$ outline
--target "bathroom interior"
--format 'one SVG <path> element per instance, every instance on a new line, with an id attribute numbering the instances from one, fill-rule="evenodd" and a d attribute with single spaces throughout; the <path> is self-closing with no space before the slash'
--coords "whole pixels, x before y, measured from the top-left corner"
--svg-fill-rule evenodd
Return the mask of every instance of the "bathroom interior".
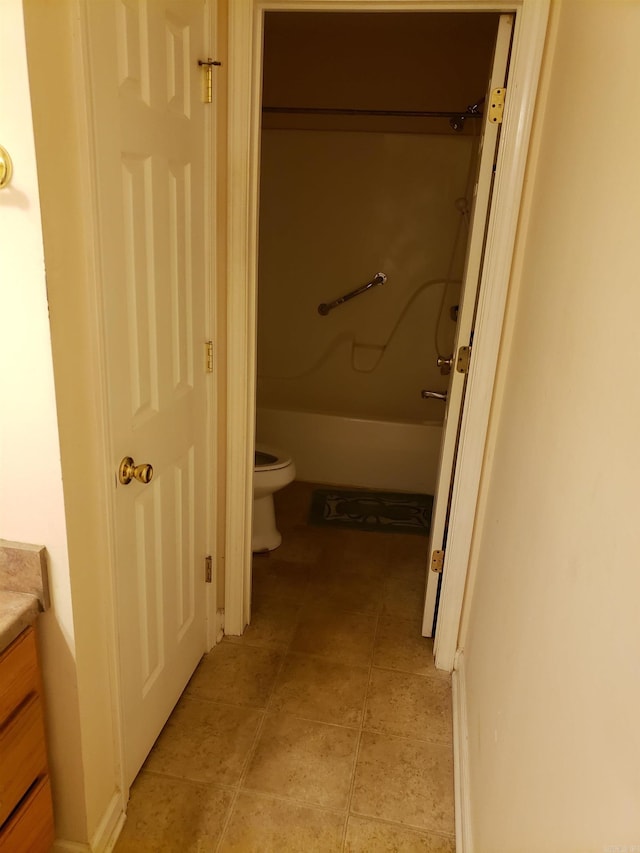
<path id="1" fill-rule="evenodd" d="M 446 402 L 436 397 L 424 398 L 423 389 L 445 396 L 450 377 L 436 363 L 452 356 L 468 236 L 483 106 L 499 16 L 485 13 L 387 13 L 267 12 L 264 33 L 259 232 L 256 449 L 279 449 L 300 482 L 434 495 Z M 356 296 L 334 306 L 336 300 L 372 281 L 373 285 Z M 424 538 L 424 563 L 426 568 L 428 541 Z"/>

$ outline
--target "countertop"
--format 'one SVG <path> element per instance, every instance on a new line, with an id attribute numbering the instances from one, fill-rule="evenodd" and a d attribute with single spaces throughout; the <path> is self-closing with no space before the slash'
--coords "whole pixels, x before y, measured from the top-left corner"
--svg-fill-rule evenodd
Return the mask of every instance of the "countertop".
<path id="1" fill-rule="evenodd" d="M 4 651 L 22 631 L 34 623 L 40 611 L 40 604 L 37 596 L 29 593 L 0 590 L 0 654 Z"/>

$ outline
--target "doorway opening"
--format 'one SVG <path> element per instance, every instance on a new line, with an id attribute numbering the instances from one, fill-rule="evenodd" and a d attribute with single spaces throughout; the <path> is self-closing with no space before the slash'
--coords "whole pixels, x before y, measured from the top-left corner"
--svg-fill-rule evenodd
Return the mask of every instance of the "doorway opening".
<path id="1" fill-rule="evenodd" d="M 471 551 L 497 364 L 537 88 L 549 14 L 549 3 L 538 0 L 495 0 L 485 13 L 499 13 L 513 35 L 513 46 L 505 51 L 502 83 L 492 73 L 492 86 L 504 86 L 508 64 L 509 87 L 501 125 L 486 123 L 481 161 L 490 165 L 485 186 L 485 212 L 490 209 L 486 230 L 480 237 L 477 255 L 479 291 L 471 362 L 464 380 L 464 413 L 458 432 L 455 477 L 450 491 L 448 535 L 437 634 L 434 645 L 437 666 L 451 671 L 454 665 Z M 267 0 L 249 0 L 229 7 L 229 82 L 234 95 L 229 104 L 227 208 L 228 242 L 226 413 L 227 417 L 226 439 L 225 592 L 224 631 L 228 634 L 241 634 L 251 618 L 251 513 L 255 424 L 257 276 L 263 26 L 265 13 L 277 5 Z M 287 0 L 287 11 L 350 13 L 355 6 L 342 0 Z M 450 11 L 462 15 L 476 10 L 454 2 L 445 5 L 438 0 L 415 0 L 409 11 Z M 370 3 L 366 0 L 358 8 L 378 12 L 398 12 L 398 3 Z M 491 130 L 495 144 L 500 139 L 499 157 L 487 157 L 487 132 Z M 449 408 L 454 390 L 461 405 L 461 384 L 457 372 L 450 385 Z M 371 61 L 380 61 L 374 47 Z"/>
<path id="2" fill-rule="evenodd" d="M 500 18 L 498 14 L 411 12 L 398 13 L 266 12 L 264 26 L 258 279 L 256 442 L 282 449 L 295 461 L 298 481 L 433 496 L 437 488 L 447 393 L 449 387 L 473 203 L 485 93 L 490 78 Z M 430 618 L 423 633 L 431 635 L 437 596 L 432 592 Z M 340 299 L 367 283 L 373 284 L 345 302 Z M 424 537 L 424 567 L 426 573 L 431 548 Z"/>

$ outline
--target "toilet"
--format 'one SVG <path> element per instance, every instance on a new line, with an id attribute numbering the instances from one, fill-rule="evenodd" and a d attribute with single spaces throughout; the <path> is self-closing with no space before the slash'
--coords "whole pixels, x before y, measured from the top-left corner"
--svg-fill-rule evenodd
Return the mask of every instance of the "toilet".
<path id="1" fill-rule="evenodd" d="M 252 552 L 274 551 L 281 543 L 282 537 L 276 526 L 273 493 L 283 488 L 295 479 L 295 466 L 293 461 L 285 452 L 257 443 L 255 447 L 255 455 L 253 485 L 254 498 L 253 507 Z"/>

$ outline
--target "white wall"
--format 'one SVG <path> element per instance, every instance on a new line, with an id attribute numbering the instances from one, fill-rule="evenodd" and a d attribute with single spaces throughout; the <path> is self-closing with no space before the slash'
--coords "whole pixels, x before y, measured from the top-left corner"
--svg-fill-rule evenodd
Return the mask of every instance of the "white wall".
<path id="1" fill-rule="evenodd" d="M 481 536 L 475 546 L 475 578 L 461 638 L 465 663 L 469 744 L 470 798 L 475 853 L 580 853 L 640 849 L 640 621 L 638 617 L 640 533 L 638 518 L 640 387 L 638 238 L 640 218 L 640 169 L 638 165 L 640 51 L 640 3 L 609 0 L 557 0 L 545 63 L 546 88 L 537 113 L 538 160 L 528 170 L 528 207 L 519 243 L 514 286 L 520 297 L 511 314 L 489 459 L 494 460 L 486 473 Z"/>

